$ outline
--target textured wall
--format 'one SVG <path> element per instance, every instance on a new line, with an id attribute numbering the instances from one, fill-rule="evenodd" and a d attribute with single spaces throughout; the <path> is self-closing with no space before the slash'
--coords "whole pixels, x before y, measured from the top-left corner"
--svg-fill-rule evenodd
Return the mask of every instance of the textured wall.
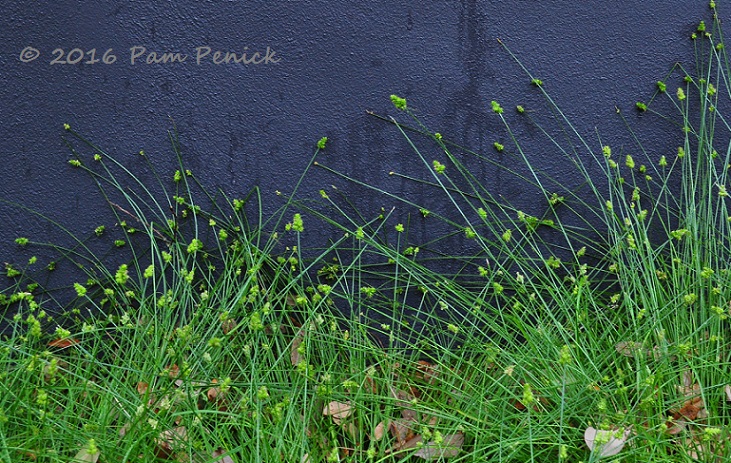
<path id="1" fill-rule="evenodd" d="M 405 97 L 435 131 L 474 149 L 489 153 L 500 128 L 488 105 L 495 98 L 508 107 L 537 100 L 523 73 L 496 41 L 499 36 L 544 82 L 562 108 L 589 137 L 597 126 L 605 142 L 629 143 L 627 133 L 613 113 L 615 105 L 631 110 L 635 101 L 648 97 L 675 61 L 691 62 L 693 49 L 688 37 L 699 21 L 711 17 L 706 0 L 659 1 L 609 2 L 602 0 L 383 1 L 339 2 L 316 0 L 282 1 L 92 2 L 62 1 L 3 2 L 0 20 L 0 153 L 4 163 L 0 175 L 0 199 L 22 202 L 77 232 L 88 233 L 99 224 L 111 224 L 107 210 L 87 179 L 65 163 L 70 154 L 61 141 L 64 122 L 115 154 L 123 156 L 144 177 L 144 165 L 132 159 L 142 148 L 163 171 L 174 166 L 167 136 L 172 120 L 178 128 L 187 164 L 210 186 L 220 187 L 233 195 L 260 184 L 267 200 L 278 205 L 274 190 L 288 191 L 313 152 L 314 143 L 323 135 L 330 139 L 323 162 L 390 189 L 411 188 L 405 193 L 417 199 L 424 192 L 388 177 L 388 171 L 408 172 L 414 161 L 394 127 L 366 115 L 366 109 L 387 115 L 396 113 L 387 97 L 393 92 Z M 59 230 L 17 208 L 0 204 L 0 262 L 16 260 L 15 237 L 22 235 L 38 241 L 53 240 Z M 366 211 L 393 204 L 387 197 L 359 193 L 354 187 L 323 175 L 310 177 L 302 192 L 312 194 L 334 182 L 353 195 Z M 631 113 L 641 136 L 656 138 L 658 151 L 675 146 L 666 126 Z M 561 177 L 566 167 L 544 143 L 526 145 L 540 166 Z M 528 201 L 521 187 L 488 170 L 481 172 L 501 194 L 516 201 Z M 215 51 L 243 53 L 260 64 L 214 64 Z M 51 64 L 54 59 L 69 60 L 79 64 Z M 146 63 L 166 58 L 169 63 Z"/>

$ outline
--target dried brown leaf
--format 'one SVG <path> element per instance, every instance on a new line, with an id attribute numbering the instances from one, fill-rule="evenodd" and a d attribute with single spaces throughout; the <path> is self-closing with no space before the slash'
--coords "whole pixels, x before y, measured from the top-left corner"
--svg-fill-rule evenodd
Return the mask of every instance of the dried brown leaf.
<path id="1" fill-rule="evenodd" d="M 593 453 L 595 450 L 599 458 L 616 455 L 621 451 L 625 444 L 631 433 L 631 429 L 619 430 L 598 430 L 592 427 L 590 427 L 585 430 L 584 439 L 586 444 Z"/>
<path id="2" fill-rule="evenodd" d="M 700 384 L 694 381 L 694 379 L 692 371 L 688 370 L 683 372 L 683 384 L 680 389 L 684 396 L 685 397 L 690 399 L 699 396 L 701 391 Z"/>
<path id="3" fill-rule="evenodd" d="M 172 379 L 178 378 L 180 374 L 180 370 L 178 365 L 176 364 L 172 364 L 174 365 L 169 366 L 167 370 L 168 376 Z"/>
<path id="4" fill-rule="evenodd" d="M 689 370 L 683 371 L 682 386 L 678 386 L 678 389 L 685 399 L 681 407 L 677 409 L 671 409 L 670 412 L 674 419 L 680 421 L 695 421 L 704 420 L 708 415 L 701 393 L 700 383 L 694 382 L 693 373 Z"/>
<path id="5" fill-rule="evenodd" d="M 228 318 L 222 322 L 222 330 L 225 336 L 226 335 L 230 333 L 230 332 L 236 328 L 237 324 L 236 320 Z"/>
<path id="6" fill-rule="evenodd" d="M 223 389 L 219 386 L 215 386 L 218 382 L 218 380 L 214 378 L 211 382 L 215 385 L 214 386 L 209 388 L 206 393 L 208 401 L 216 404 L 219 411 L 227 411 L 228 407 L 226 398 L 227 394 L 227 390 Z"/>
<path id="7" fill-rule="evenodd" d="M 342 424 L 342 427 L 345 432 L 353 439 L 357 439 L 358 435 L 358 429 L 356 425 L 352 421 L 347 423 Z"/>
<path id="8" fill-rule="evenodd" d="M 390 388 L 393 399 L 394 398 L 397 400 L 396 405 L 403 407 L 407 407 L 411 404 L 409 403 L 416 397 L 408 392 L 394 388 L 392 385 Z"/>
<path id="9" fill-rule="evenodd" d="M 398 419 L 390 422 L 389 425 L 389 429 L 393 437 L 399 442 L 403 442 L 407 440 L 412 435 L 413 435 L 412 431 L 405 420 Z"/>
<path id="10" fill-rule="evenodd" d="M 161 432 L 155 440 L 156 447 L 155 451 L 157 458 L 166 459 L 171 458 L 178 449 L 184 448 L 184 445 L 187 438 L 187 428 L 180 426 Z"/>
<path id="11" fill-rule="evenodd" d="M 400 412 L 404 420 L 414 422 L 412 421 L 417 421 L 417 412 L 412 409 L 404 409 Z"/>
<path id="12" fill-rule="evenodd" d="M 615 348 L 618 353 L 625 356 L 630 357 L 634 356 L 635 353 L 643 350 L 642 343 L 638 342 L 630 341 L 623 341 L 616 344 Z"/>
<path id="13" fill-rule="evenodd" d="M 209 388 L 206 394 L 207 397 L 209 401 L 215 401 L 218 397 L 220 393 L 220 391 L 218 387 L 214 386 Z M 218 380 L 214 378 L 211 382 L 214 385 L 218 383 Z"/>
<path id="14" fill-rule="evenodd" d="M 366 375 L 365 382 L 368 386 L 370 389 L 369 391 L 373 394 L 377 394 L 377 386 L 375 380 L 371 377 Z"/>
<path id="15" fill-rule="evenodd" d="M 291 365 L 295 366 L 299 365 L 303 360 L 303 356 L 299 353 L 299 349 L 304 339 L 304 330 L 300 329 L 296 335 L 292 343 L 292 346 L 290 350 L 290 355 Z"/>
<path id="16" fill-rule="evenodd" d="M 409 421 L 417 421 L 417 412 L 410 408 L 412 401 L 416 398 L 413 394 L 390 386 L 391 394 L 396 400 L 396 406 L 405 407 L 401 410 L 401 414 L 403 419 Z"/>
<path id="17" fill-rule="evenodd" d="M 58 339 L 48 342 L 48 347 L 52 347 L 60 349 L 65 349 L 72 346 L 80 343 L 79 339 L 73 338 L 64 338 L 62 339 Z"/>
<path id="18" fill-rule="evenodd" d="M 426 460 L 433 460 L 441 458 L 448 458 L 458 456 L 464 442 L 464 436 L 461 432 L 454 434 L 443 436 L 443 440 L 438 444 L 434 441 L 430 441 L 419 449 L 414 455 Z"/>
<path id="19" fill-rule="evenodd" d="M 686 389 L 692 388 L 693 384 L 693 375 L 691 371 L 686 369 L 683 373 L 682 382 L 683 380 L 683 387 Z"/>
<path id="20" fill-rule="evenodd" d="M 100 452 L 98 451 L 91 453 L 89 448 L 90 446 L 88 442 L 75 456 L 73 460 L 72 459 L 73 463 L 96 463 L 100 456 Z"/>
<path id="21" fill-rule="evenodd" d="M 422 360 L 417 361 L 417 371 L 414 376 L 418 379 L 424 381 L 429 384 L 433 384 L 439 375 L 438 365 Z"/>
<path id="22" fill-rule="evenodd" d="M 421 435 L 414 435 L 407 440 L 396 443 L 391 451 L 406 450 L 416 448 L 419 443 L 423 442 L 423 439 Z"/>
<path id="23" fill-rule="evenodd" d="M 659 346 L 654 346 L 652 349 L 644 348 L 642 342 L 628 341 L 623 341 L 615 344 L 615 350 L 621 355 L 629 357 L 633 357 L 638 354 L 657 360 L 660 358 L 661 355 Z"/>
<path id="24" fill-rule="evenodd" d="M 689 400 L 697 398 L 701 396 L 701 387 L 698 382 L 694 382 L 694 378 L 693 374 L 689 369 L 683 372 L 682 386 L 678 386 L 677 388 L 684 398 Z"/>
<path id="25" fill-rule="evenodd" d="M 701 412 L 705 407 L 703 401 L 701 397 L 696 397 L 696 398 L 686 401 L 683 405 L 674 415 L 680 415 L 675 418 L 685 417 L 687 420 L 692 421 L 698 419 Z"/>
<path id="26" fill-rule="evenodd" d="M 345 419 L 352 415 L 352 406 L 349 402 L 345 403 L 336 401 L 332 401 L 326 405 L 323 410 L 323 415 L 332 417 L 334 422 L 337 424 L 339 424 Z"/>
<path id="27" fill-rule="evenodd" d="M 699 433 L 694 436 L 688 437 L 682 442 L 681 448 L 692 460 L 716 463 L 724 463 L 729 459 L 722 456 L 726 453 L 725 444 L 727 438 L 721 435 L 709 438 L 709 436 L 703 433 Z"/>
<path id="28" fill-rule="evenodd" d="M 218 449 L 212 453 L 213 458 L 214 457 L 221 457 L 211 462 L 214 463 L 235 463 L 235 462 L 232 457 L 228 455 L 226 451 L 222 449 Z"/>
<path id="29" fill-rule="evenodd" d="M 675 435 L 679 434 L 686 429 L 688 423 L 683 420 L 679 420 L 673 419 L 666 422 L 667 434 L 671 435 Z"/>
<path id="30" fill-rule="evenodd" d="M 385 434 L 386 430 L 386 426 L 383 421 L 380 421 L 376 426 L 373 431 L 373 432 L 372 436 L 374 440 L 378 441 L 382 439 Z"/>

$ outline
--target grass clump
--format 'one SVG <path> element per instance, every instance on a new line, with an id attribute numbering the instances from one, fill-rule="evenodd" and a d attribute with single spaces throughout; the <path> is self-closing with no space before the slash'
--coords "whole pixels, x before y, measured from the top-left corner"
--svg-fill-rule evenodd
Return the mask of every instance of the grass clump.
<path id="1" fill-rule="evenodd" d="M 636 146 L 626 151 L 599 140 L 592 142 L 579 133 L 551 98 L 544 85 L 524 67 L 528 79 L 545 98 L 546 106 L 520 110 L 511 117 L 497 100 L 490 104 L 505 130 L 495 148 L 509 161 L 497 167 L 516 181 L 533 187 L 537 200 L 528 211 L 505 202 L 477 172 L 484 172 L 480 164 L 495 164 L 494 156 L 470 152 L 450 142 L 445 136 L 424 126 L 405 103 L 396 107 L 414 117 L 411 126 L 391 120 L 411 146 L 426 175 L 392 172 L 396 176 L 425 188 L 428 202 L 440 194 L 442 204 L 450 205 L 445 213 L 378 187 L 371 187 L 413 209 L 413 217 L 444 233 L 383 249 L 389 237 L 372 235 L 368 245 L 395 267 L 382 289 L 402 295 L 400 307 L 412 316 L 401 316 L 399 339 L 435 364 L 455 368 L 451 374 L 467 383 L 454 391 L 470 391 L 450 415 L 465 429 L 466 443 L 461 455 L 480 456 L 497 461 L 595 460 L 619 453 L 623 461 L 720 461 L 728 457 L 729 391 L 729 230 L 728 194 L 729 128 L 722 111 L 727 105 L 729 67 L 718 22 L 711 28 L 699 27 L 693 38 L 698 54 L 695 68 L 674 67 L 641 112 L 674 121 L 679 144 L 671 153 L 655 153 L 634 135 Z M 575 167 L 583 182 L 574 188 L 538 169 L 515 134 L 524 123 L 538 129 L 555 152 Z M 446 278 L 434 263 L 457 263 L 456 273 Z M 548 129 L 539 118 L 546 109 L 559 125 Z M 425 338 L 435 340 L 429 352 L 416 342 Z M 410 259 L 408 250 L 419 249 L 419 260 Z M 330 213 L 333 222 L 342 223 L 342 216 Z M 348 228 L 356 234 L 368 224 Z"/>
<path id="2" fill-rule="evenodd" d="M 671 153 L 655 153 L 639 140 L 631 151 L 583 137 L 546 92 L 551 83 L 525 73 L 547 106 L 508 113 L 499 101 L 490 104 L 505 131 L 492 147 L 509 161 L 497 165 L 492 155 L 469 152 L 422 125 L 403 97 L 390 96 L 395 108 L 414 119 L 410 126 L 391 120 L 423 166 L 423 175 L 391 174 L 429 189 L 427 204 L 358 181 L 319 163 L 321 168 L 400 201 L 400 208 L 362 214 L 347 196 L 322 190 L 317 202 L 296 199 L 299 181 L 279 211 L 265 217 L 257 188 L 241 199 L 210 193 L 181 162 L 171 179 L 138 180 L 130 168 L 66 128 L 74 155 L 72 166 L 89 174 L 116 215 L 118 227 L 99 226 L 91 236 L 55 250 L 85 274 L 68 289 L 74 302 L 58 315 L 61 296 L 33 282 L 28 270 L 35 262 L 5 268 L 11 284 L 1 296 L 10 327 L 0 346 L 0 459 L 10 461 L 379 461 L 632 461 L 724 461 L 730 454 L 731 389 L 728 328 L 731 299 L 731 214 L 728 209 L 729 126 L 723 115 L 729 93 L 729 67 L 717 19 L 712 26 L 699 26 L 693 38 L 698 51 L 695 69 L 673 68 L 648 102 L 636 106 L 646 117 L 659 116 L 677 122 L 679 146 Z M 515 132 L 522 123 L 537 127 L 549 145 L 575 167 L 583 182 L 576 189 L 536 168 Z M 536 203 L 522 209 L 505 202 L 477 172 L 481 163 L 491 164 L 534 189 Z M 326 246 L 308 243 L 307 230 L 317 220 L 335 230 Z M 100 255 L 93 245 L 103 238 L 122 254 Z M 561 124 L 556 130 L 540 124 L 545 110 Z M 25 249 L 39 246 L 30 235 L 15 241 Z M 423 221 L 430 229 L 426 239 L 413 232 Z M 172 147 L 181 160 L 176 136 L 171 136 Z"/>

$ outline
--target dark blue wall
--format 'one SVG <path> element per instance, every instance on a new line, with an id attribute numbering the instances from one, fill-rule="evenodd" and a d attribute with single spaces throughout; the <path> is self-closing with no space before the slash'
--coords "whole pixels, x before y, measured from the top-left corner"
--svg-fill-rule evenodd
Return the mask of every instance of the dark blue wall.
<path id="1" fill-rule="evenodd" d="M 211 187 L 221 187 L 233 195 L 260 184 L 267 200 L 276 206 L 275 190 L 289 191 L 322 136 L 330 137 L 324 162 L 388 189 L 413 188 L 388 177 L 389 170 L 407 172 L 414 161 L 395 128 L 366 115 L 366 109 L 385 115 L 396 114 L 387 97 L 393 93 L 403 95 L 433 129 L 473 149 L 489 153 L 496 133 L 503 133 L 488 104 L 495 98 L 508 108 L 520 103 L 530 106 L 537 98 L 520 69 L 495 40 L 501 37 L 542 81 L 580 130 L 590 137 L 597 126 L 604 140 L 615 145 L 629 143 L 626 130 L 614 115 L 615 105 L 631 110 L 636 100 L 647 98 L 675 61 L 691 62 L 694 50 L 688 37 L 701 19 L 710 20 L 707 0 L 608 2 L 604 0 L 383 1 L 343 2 L 307 0 L 291 1 L 87 2 L 59 1 L 3 2 L 0 18 L 0 153 L 4 163 L 0 175 L 0 198 L 25 204 L 84 234 L 109 221 L 107 210 L 87 179 L 65 163 L 70 154 L 61 141 L 64 122 L 139 169 L 132 156 L 143 149 L 162 171 L 175 166 L 167 135 L 172 119 L 178 129 L 188 165 Z M 38 241 L 53 240 L 58 230 L 18 209 L 4 205 L 0 207 L 0 262 L 16 260 L 15 236 L 25 236 Z M 359 192 L 355 187 L 320 174 L 309 178 L 302 193 L 311 195 L 334 182 L 350 193 L 366 211 L 393 205 L 388 198 Z M 111 64 L 51 65 L 56 47 L 63 50 L 65 60 L 72 49 L 95 50 L 98 60 L 110 48 L 117 59 Z M 213 65 L 214 51 L 265 52 L 268 48 L 278 63 Z M 657 151 L 672 150 L 675 143 L 658 120 L 643 120 L 631 112 L 641 136 L 657 139 Z M 536 163 L 561 177 L 565 167 L 543 142 L 527 145 Z M 131 64 L 132 47 L 145 47 L 146 52 L 187 54 L 187 61 L 146 65 L 146 53 Z M 485 171 L 499 192 L 515 201 L 530 201 L 519 185 Z M 21 52 L 29 46 L 40 52 L 37 59 L 22 63 Z M 196 64 L 196 47 L 210 47 L 212 53 Z M 418 199 L 420 189 L 405 192 Z"/>

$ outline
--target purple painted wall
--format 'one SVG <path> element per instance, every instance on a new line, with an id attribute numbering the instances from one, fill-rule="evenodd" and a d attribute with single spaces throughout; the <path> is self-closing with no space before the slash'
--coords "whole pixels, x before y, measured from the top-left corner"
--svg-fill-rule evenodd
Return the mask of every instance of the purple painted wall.
<path id="1" fill-rule="evenodd" d="M 507 107 L 539 100 L 520 69 L 495 39 L 500 37 L 541 78 L 558 103 L 588 137 L 598 127 L 605 141 L 629 144 L 628 134 L 614 114 L 616 105 L 631 111 L 635 101 L 648 97 L 675 61 L 692 62 L 693 50 L 689 36 L 700 20 L 711 18 L 706 0 L 677 0 L 671 7 L 659 0 L 627 2 L 548 0 L 437 1 L 401 2 L 376 0 L 367 2 L 293 1 L 83 2 L 62 0 L 33 2 L 3 2 L 0 18 L 0 157 L 0 199 L 22 203 L 67 226 L 71 231 L 89 234 L 98 224 L 112 225 L 106 208 L 87 178 L 65 163 L 70 153 L 61 140 L 64 122 L 139 169 L 133 155 L 143 149 L 162 172 L 175 166 L 167 132 L 175 121 L 187 163 L 206 184 L 235 194 L 260 184 L 267 201 L 279 205 L 274 190 L 289 191 L 312 153 L 316 140 L 325 135 L 330 140 L 322 162 L 389 189 L 413 188 L 405 193 L 417 198 L 424 192 L 388 177 L 390 171 L 407 172 L 414 161 L 396 129 L 365 114 L 368 109 L 384 115 L 397 114 L 387 97 L 393 93 L 403 96 L 431 128 L 470 148 L 489 153 L 500 127 L 488 104 L 495 98 Z M 14 237 L 25 236 L 37 241 L 54 240 L 59 230 L 17 208 L 0 204 L 0 263 L 18 260 Z M 315 196 L 318 190 L 335 182 L 369 212 L 394 205 L 387 197 L 364 193 L 323 173 L 308 178 L 302 193 Z M 570 182 L 571 178 L 545 143 L 527 144 L 538 165 Z M 658 151 L 675 146 L 667 126 L 650 119 L 637 121 L 640 135 L 656 137 Z M 497 192 L 515 201 L 530 201 L 520 186 L 487 169 L 481 174 L 494 183 Z M 220 62 L 228 51 L 253 63 L 216 63 L 216 51 Z"/>

